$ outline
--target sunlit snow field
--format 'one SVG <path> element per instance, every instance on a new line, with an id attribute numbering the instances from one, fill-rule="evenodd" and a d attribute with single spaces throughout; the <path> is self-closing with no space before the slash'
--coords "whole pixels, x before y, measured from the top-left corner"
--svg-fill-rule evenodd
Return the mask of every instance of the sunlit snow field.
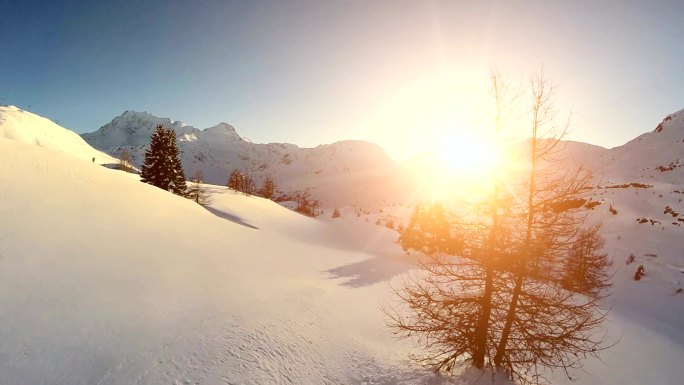
<path id="1" fill-rule="evenodd" d="M 422 354 L 410 340 L 398 340 L 386 329 L 382 306 L 393 299 L 391 287 L 414 268 L 417 256 L 407 256 L 396 243 L 398 232 L 375 224 L 378 213 L 356 217 L 352 207 L 343 208 L 341 219 L 330 219 L 330 212 L 312 220 L 262 198 L 245 196 L 218 186 L 207 186 L 211 202 L 207 208 L 139 182 L 135 176 L 100 166 L 113 160 L 73 138 L 73 143 L 62 145 L 62 127 L 20 110 L 0 106 L 0 206 L 0 384 L 405 384 L 488 383 L 490 376 L 465 372 L 450 379 L 411 364 L 409 354 Z M 608 338 L 619 342 L 596 360 L 586 361 L 586 372 L 572 373 L 576 384 L 680 384 L 684 374 L 684 294 L 675 294 L 684 279 L 684 227 L 639 225 L 635 217 L 650 216 L 666 205 L 682 206 L 673 190 L 684 190 L 681 182 L 654 180 L 652 189 L 599 189 L 595 195 L 606 200 L 595 213 L 604 219 L 605 249 L 614 260 L 614 287 L 606 305 L 612 307 L 607 325 Z M 636 264 L 624 264 L 630 252 L 647 268 L 647 277 L 639 283 L 632 280 Z M 401 218 L 411 211 L 405 207 L 390 207 L 385 210 Z M 559 373 L 552 380 L 558 384 L 571 383 Z M 618 209 L 618 216 L 607 213 L 609 201 Z"/>

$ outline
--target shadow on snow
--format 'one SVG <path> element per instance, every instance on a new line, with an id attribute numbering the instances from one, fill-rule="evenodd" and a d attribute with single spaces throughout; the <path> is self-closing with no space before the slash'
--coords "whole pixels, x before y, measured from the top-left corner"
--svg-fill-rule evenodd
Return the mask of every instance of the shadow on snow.
<path id="1" fill-rule="evenodd" d="M 203 206 L 206 210 L 219 217 L 235 223 L 246 227 L 254 229 L 259 229 L 255 226 L 246 222 L 241 218 L 237 216 L 209 207 Z"/>
<path id="2" fill-rule="evenodd" d="M 395 276 L 402 274 L 417 267 L 414 263 L 407 259 L 402 260 L 393 258 L 389 256 L 376 256 L 361 261 L 341 266 L 324 271 L 333 279 L 347 279 L 340 285 L 356 288 L 367 286 L 384 281 L 388 281 Z"/>

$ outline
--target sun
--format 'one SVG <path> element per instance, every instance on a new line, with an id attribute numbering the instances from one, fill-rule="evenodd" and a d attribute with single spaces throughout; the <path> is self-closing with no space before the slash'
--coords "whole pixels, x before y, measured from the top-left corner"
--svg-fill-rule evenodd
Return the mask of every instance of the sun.
<path id="1" fill-rule="evenodd" d="M 441 139 L 439 144 L 435 147 L 436 157 L 441 165 L 442 171 L 455 176 L 477 178 L 487 177 L 500 166 L 501 160 L 501 155 L 493 142 L 484 138 L 465 132 L 458 132 L 450 135 Z"/>
<path id="2" fill-rule="evenodd" d="M 501 178 L 510 166 L 505 164 L 503 155 L 495 143 L 488 138 L 465 131 L 463 132 L 453 132 L 440 136 L 430 151 L 424 162 L 415 164 L 417 167 L 413 169 L 415 175 L 420 182 L 420 194 L 426 195 L 428 199 L 442 201 L 480 199 L 491 191 L 497 178 Z"/>

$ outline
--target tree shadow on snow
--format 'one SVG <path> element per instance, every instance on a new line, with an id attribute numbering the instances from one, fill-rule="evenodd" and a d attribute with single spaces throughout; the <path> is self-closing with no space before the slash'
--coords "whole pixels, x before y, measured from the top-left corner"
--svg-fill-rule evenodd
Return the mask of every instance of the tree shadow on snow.
<path id="1" fill-rule="evenodd" d="M 242 220 L 242 218 L 210 207 L 203 206 L 206 210 L 219 217 L 230 221 L 243 226 L 254 229 L 259 229 L 259 228 Z"/>
<path id="2" fill-rule="evenodd" d="M 327 270 L 324 272 L 330 275 L 331 279 L 347 279 L 340 285 L 356 288 L 362 287 L 389 280 L 395 276 L 406 272 L 417 267 L 415 263 L 407 259 L 403 260 L 396 259 L 388 256 L 377 256 L 368 259 Z"/>

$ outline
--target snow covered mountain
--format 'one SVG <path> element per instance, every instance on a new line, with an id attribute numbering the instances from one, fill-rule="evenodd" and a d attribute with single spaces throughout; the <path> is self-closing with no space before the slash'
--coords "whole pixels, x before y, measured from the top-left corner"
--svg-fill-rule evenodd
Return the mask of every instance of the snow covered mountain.
<path id="1" fill-rule="evenodd" d="M 295 145 L 282 143 L 256 144 L 242 139 L 231 125 L 224 123 L 203 130 L 166 118 L 159 118 L 148 112 L 127 111 L 93 133 L 86 133 L 81 136 L 92 146 L 117 157 L 126 148 L 132 156 L 133 164 L 140 168 L 151 135 L 156 125 L 160 124 L 175 131 L 178 138 L 184 172 L 189 177 L 199 170 L 203 173 L 205 182 L 218 185 L 225 185 L 229 175 L 235 169 L 246 170 L 255 180 L 259 188 L 268 174 L 275 179 L 278 189 L 286 194 L 311 188 L 311 195 L 322 202 L 324 207 L 355 205 L 374 210 L 383 205 L 401 202 L 407 198 L 411 192 L 410 175 L 377 145 L 360 141 L 344 141 L 312 148 L 301 148 Z"/>

